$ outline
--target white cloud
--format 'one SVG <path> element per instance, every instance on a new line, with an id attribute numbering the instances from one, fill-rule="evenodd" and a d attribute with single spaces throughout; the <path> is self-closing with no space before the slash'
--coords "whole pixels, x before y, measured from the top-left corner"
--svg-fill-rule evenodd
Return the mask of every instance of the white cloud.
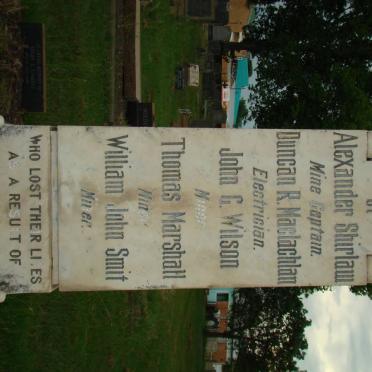
<path id="1" fill-rule="evenodd" d="M 308 341 L 309 347 L 304 361 L 299 362 L 300 367 L 310 372 L 344 372 L 355 371 L 360 372 L 371 371 L 372 349 L 372 329 L 371 325 L 372 313 L 372 302 L 368 297 L 356 296 L 350 293 L 348 287 L 340 287 L 324 293 L 317 293 L 304 300 L 305 305 L 309 312 L 308 316 L 312 321 L 312 325 L 306 329 L 306 336 Z"/>

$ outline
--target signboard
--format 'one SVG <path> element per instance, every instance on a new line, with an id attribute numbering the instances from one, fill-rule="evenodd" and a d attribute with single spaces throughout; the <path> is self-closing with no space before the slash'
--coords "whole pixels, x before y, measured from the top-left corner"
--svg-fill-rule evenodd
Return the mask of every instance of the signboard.
<path id="1" fill-rule="evenodd" d="M 187 66 L 188 84 L 189 86 L 198 87 L 199 85 L 199 65 L 195 64 L 188 64 Z"/>
<path id="2" fill-rule="evenodd" d="M 310 131 L 194 129 L 102 127 L 58 127 L 59 191 L 59 288 L 65 291 L 82 290 L 221 287 L 336 285 L 365 284 L 371 280 L 372 262 L 368 259 L 372 246 L 372 163 L 367 160 L 368 138 L 366 131 Z"/>

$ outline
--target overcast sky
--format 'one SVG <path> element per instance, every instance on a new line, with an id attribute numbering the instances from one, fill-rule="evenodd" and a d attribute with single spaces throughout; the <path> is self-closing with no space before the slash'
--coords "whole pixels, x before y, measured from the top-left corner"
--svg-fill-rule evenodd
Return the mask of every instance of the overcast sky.
<path id="1" fill-rule="evenodd" d="M 352 295 L 347 287 L 340 287 L 328 292 L 315 294 L 304 300 L 305 305 L 309 312 L 308 316 L 312 321 L 312 325 L 305 330 L 309 346 L 305 361 L 299 362 L 299 366 L 309 372 L 365 372 L 372 372 L 372 301 L 368 297 Z"/>

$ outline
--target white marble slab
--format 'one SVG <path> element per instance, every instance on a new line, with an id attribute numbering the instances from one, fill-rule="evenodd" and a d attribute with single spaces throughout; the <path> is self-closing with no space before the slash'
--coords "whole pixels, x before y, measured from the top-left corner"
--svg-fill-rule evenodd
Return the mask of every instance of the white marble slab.
<path id="1" fill-rule="evenodd" d="M 367 131 L 321 131 L 239 130 L 101 127 L 58 127 L 59 195 L 59 287 L 66 291 L 83 290 L 212 287 L 335 285 L 365 284 L 367 280 L 367 257 L 372 247 L 372 209 L 371 164 L 367 159 Z"/>

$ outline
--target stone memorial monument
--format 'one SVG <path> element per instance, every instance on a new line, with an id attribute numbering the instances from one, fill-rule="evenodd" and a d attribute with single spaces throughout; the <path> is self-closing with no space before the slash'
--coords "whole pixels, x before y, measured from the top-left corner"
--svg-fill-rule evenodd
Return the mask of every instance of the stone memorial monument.
<path id="1" fill-rule="evenodd" d="M 2 194 L 0 201 L 0 291 L 7 293 L 48 292 L 58 287 L 62 291 L 271 286 L 362 285 L 372 281 L 372 160 L 372 135 L 365 131 L 263 130 L 199 129 L 59 126 L 57 130 L 44 126 L 5 126 L 0 128 L 0 178 Z"/>

